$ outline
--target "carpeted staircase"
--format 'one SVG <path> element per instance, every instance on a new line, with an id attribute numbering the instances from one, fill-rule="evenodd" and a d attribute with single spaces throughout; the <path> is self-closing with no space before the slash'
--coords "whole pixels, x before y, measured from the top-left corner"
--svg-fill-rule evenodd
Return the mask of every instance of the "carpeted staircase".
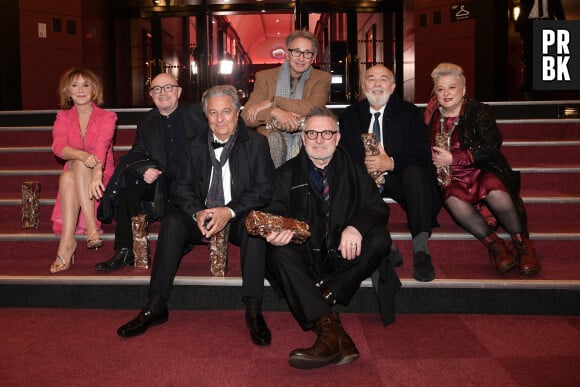
<path id="1" fill-rule="evenodd" d="M 399 312 L 418 313 L 497 313 L 578 315 L 580 311 L 580 136 L 579 101 L 555 102 L 493 103 L 504 138 L 504 151 L 514 168 L 522 173 L 522 195 L 528 212 L 531 237 L 543 262 L 543 269 L 538 275 L 522 276 L 515 270 L 505 275 L 497 275 L 485 248 L 471 236 L 457 227 L 443 209 L 439 217 L 440 227 L 434 231 L 429 245 L 438 277 L 433 282 L 421 283 L 412 280 L 412 257 L 410 236 L 406 229 L 404 213 L 395 202 L 391 204 L 390 232 L 404 259 L 404 265 L 398 271 L 404 286 L 396 298 Z M 55 115 L 55 111 L 26 111 L 22 112 L 0 112 L 0 219 L 0 307 L 128 308 L 139 308 L 145 300 L 150 272 L 128 267 L 113 273 L 102 273 L 92 270 L 94 264 L 109 258 L 112 251 L 114 225 L 104 225 L 105 246 L 97 251 L 87 250 L 84 239 L 80 237 L 73 270 L 50 276 L 48 269 L 56 254 L 58 238 L 51 233 L 50 218 L 62 165 L 51 152 L 51 128 Z M 242 309 L 239 293 L 241 283 L 238 249 L 230 246 L 229 273 L 223 278 L 210 277 L 207 246 L 198 246 L 182 260 L 171 301 L 171 308 L 188 309 Z M 41 186 L 41 221 L 38 229 L 21 229 L 21 183 L 28 180 L 39 181 Z M 137 122 L 147 109 L 115 109 L 119 117 L 115 145 L 116 159 L 128 150 L 133 141 Z M 376 300 L 369 279 L 363 284 L 354 301 L 345 311 L 372 312 L 377 310 Z M 268 287 L 264 307 L 270 310 L 286 310 L 286 304 Z M 152 254 L 157 240 L 158 223 L 150 226 Z M 564 118 L 571 111 L 572 118 Z"/>

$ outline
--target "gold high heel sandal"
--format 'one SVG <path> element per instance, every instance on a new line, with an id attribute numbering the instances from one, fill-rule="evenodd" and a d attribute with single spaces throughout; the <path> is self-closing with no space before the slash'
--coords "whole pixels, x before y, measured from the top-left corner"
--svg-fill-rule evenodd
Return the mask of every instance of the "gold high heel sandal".
<path id="1" fill-rule="evenodd" d="M 53 274 L 66 271 L 71 269 L 72 264 L 74 264 L 74 252 L 71 257 L 71 261 L 67 264 L 65 260 L 61 257 L 58 254 L 57 256 L 54 263 L 50 266 L 50 273 Z M 60 263 L 56 262 L 60 261 Z"/>
<path id="2" fill-rule="evenodd" d="M 103 240 L 97 230 L 90 235 L 90 237 L 88 234 L 87 239 L 87 248 L 90 249 L 97 249 L 103 245 Z"/>

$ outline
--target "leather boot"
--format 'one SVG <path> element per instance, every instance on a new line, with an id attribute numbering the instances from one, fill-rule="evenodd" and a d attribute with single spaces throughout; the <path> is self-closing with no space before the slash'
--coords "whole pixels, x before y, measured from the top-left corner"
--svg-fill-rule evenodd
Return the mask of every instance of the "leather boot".
<path id="1" fill-rule="evenodd" d="M 313 346 L 309 348 L 300 348 L 292 351 L 289 358 L 289 362 L 291 366 L 302 369 L 309 369 L 321 367 L 333 363 L 340 365 L 349 363 L 359 358 L 359 353 L 355 345 L 352 340 L 344 330 L 340 322 L 338 314 L 329 314 L 321 317 L 315 322 L 314 330 L 317 335 L 317 339 Z"/>
<path id="2" fill-rule="evenodd" d="M 481 241 L 488 249 L 489 254 L 491 260 L 495 261 L 496 265 L 496 269 L 498 273 L 505 273 L 511 270 L 516 266 L 517 266 L 517 262 L 509 249 L 505 243 L 502 239 L 498 237 L 496 233 L 491 233 Z"/>
<path id="3" fill-rule="evenodd" d="M 516 256 L 519 263 L 519 272 L 524 275 L 537 274 L 541 269 L 541 262 L 535 251 L 535 249 L 528 237 L 523 234 L 514 234 L 512 237 L 512 245 L 516 253 Z"/>

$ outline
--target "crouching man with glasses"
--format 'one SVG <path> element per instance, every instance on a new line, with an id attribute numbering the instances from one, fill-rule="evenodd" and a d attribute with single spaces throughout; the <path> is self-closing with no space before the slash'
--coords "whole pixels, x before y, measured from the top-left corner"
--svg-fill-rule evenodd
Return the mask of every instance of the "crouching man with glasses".
<path id="1" fill-rule="evenodd" d="M 340 139 L 336 116 L 324 107 L 313 109 L 306 117 L 304 130 L 301 136 L 304 145 L 298 155 L 276 170 L 274 193 L 270 206 L 263 211 L 304 221 L 309 225 L 312 236 L 303 243 L 290 243 L 294 232 L 288 229 L 266 235 L 266 239 L 269 244 L 267 263 L 270 274 L 285 296 L 293 314 L 304 330 L 313 330 L 318 338 L 310 348 L 299 348 L 292 351 L 288 360 L 291 366 L 304 369 L 320 367 L 333 363 L 340 365 L 355 361 L 359 356 L 359 352 L 340 321 L 339 315 L 332 310 L 335 304 L 347 305 L 364 279 L 368 278 L 386 257 L 391 245 L 391 239 L 386 227 L 390 208 L 383 201 L 374 182 L 362 164 L 355 163 L 347 152 L 337 145 Z M 379 297 L 385 297 L 390 306 L 394 305 L 394 293 L 400 286 L 400 281 L 389 265 L 382 265 Z M 394 320 L 394 309 L 388 311 Z"/>
<path id="2" fill-rule="evenodd" d="M 300 30 L 292 32 L 285 40 L 286 46 L 285 61 L 280 67 L 264 70 L 256 73 L 254 89 L 242 112 L 242 117 L 248 127 L 258 128 L 258 131 L 268 137 L 272 158 L 276 167 L 298 154 L 301 146 L 300 134 L 306 114 L 314 107 L 321 107 L 325 106 L 329 98 L 331 79 L 330 73 L 311 68 L 318 51 L 318 42 L 315 36 L 309 32 Z"/>

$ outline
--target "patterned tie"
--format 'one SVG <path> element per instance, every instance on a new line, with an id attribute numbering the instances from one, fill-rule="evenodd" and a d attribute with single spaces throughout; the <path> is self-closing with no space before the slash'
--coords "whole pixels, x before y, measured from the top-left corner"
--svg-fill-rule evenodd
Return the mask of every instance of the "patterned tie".
<path id="1" fill-rule="evenodd" d="M 373 133 L 375 134 L 376 140 L 378 144 L 381 144 L 381 136 L 380 123 L 379 118 L 381 114 L 380 112 L 375 112 L 374 115 L 375 119 L 373 125 Z"/>
<path id="2" fill-rule="evenodd" d="M 328 169 L 321 170 L 322 181 L 321 188 L 321 195 L 328 204 L 329 200 L 329 193 L 330 189 L 328 179 L 328 171 Z"/>

